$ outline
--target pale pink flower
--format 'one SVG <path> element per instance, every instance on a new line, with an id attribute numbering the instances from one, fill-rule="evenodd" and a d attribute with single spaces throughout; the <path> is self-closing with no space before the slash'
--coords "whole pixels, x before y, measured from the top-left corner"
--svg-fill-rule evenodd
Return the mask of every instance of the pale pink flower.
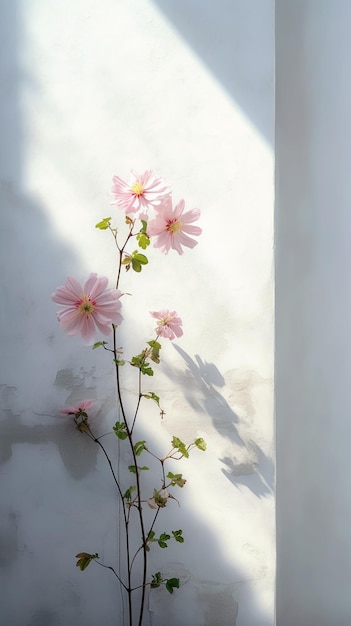
<path id="1" fill-rule="evenodd" d="M 155 331 L 158 335 L 163 337 L 172 340 L 176 337 L 179 337 L 183 335 L 182 324 L 182 320 L 177 315 L 176 311 L 171 311 L 165 310 L 150 312 L 151 315 L 158 320 L 156 325 Z"/>
<path id="2" fill-rule="evenodd" d="M 147 499 L 147 503 L 151 509 L 164 508 L 166 505 L 168 500 L 171 496 L 170 495 L 165 488 L 158 491 L 154 488 L 154 494 L 152 498 Z"/>
<path id="3" fill-rule="evenodd" d="M 93 400 L 84 400 L 86 401 L 81 401 L 76 404 L 76 405 L 64 408 L 59 411 L 61 414 L 70 415 L 76 415 L 76 416 L 82 413 L 85 413 L 93 406 L 94 402 Z"/>
<path id="4" fill-rule="evenodd" d="M 57 313 L 58 320 L 63 331 L 70 335 L 76 335 L 80 333 L 84 342 L 89 345 L 95 341 L 96 328 L 104 335 L 110 334 L 113 324 L 119 325 L 123 319 L 120 313 L 121 305 L 120 299 L 121 293 L 118 289 L 107 289 L 108 281 L 107 277 L 97 277 L 97 273 L 91 273 L 83 287 L 74 277 L 68 275 L 65 285 L 57 288 L 52 295 L 52 300 L 65 307 Z"/>
<path id="5" fill-rule="evenodd" d="M 188 235 L 199 236 L 203 230 L 199 227 L 191 224 L 200 217 L 200 211 L 197 209 L 190 210 L 184 213 L 185 202 L 182 199 L 173 209 L 170 197 L 158 208 L 156 217 L 148 223 L 147 230 L 149 237 L 157 236 L 154 247 L 160 247 L 163 253 L 167 254 L 171 247 L 181 255 L 183 252 L 182 246 L 192 248 L 199 243 Z"/>
<path id="6" fill-rule="evenodd" d="M 143 219 L 148 215 L 144 211 L 150 207 L 157 208 L 164 199 L 169 196 L 171 192 L 169 187 L 163 179 L 159 177 L 151 170 L 147 170 L 143 174 L 139 174 L 132 170 L 130 177 L 128 182 L 123 181 L 119 176 L 113 176 L 113 184 L 112 191 L 114 198 L 114 203 L 127 214 L 132 213 L 137 213 L 139 218 Z"/>

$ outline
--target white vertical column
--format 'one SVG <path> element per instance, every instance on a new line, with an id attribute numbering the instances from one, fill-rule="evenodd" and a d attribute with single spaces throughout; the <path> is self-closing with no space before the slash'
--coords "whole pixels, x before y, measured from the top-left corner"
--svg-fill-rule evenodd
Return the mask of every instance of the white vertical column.
<path id="1" fill-rule="evenodd" d="M 276 113 L 276 423 L 277 433 L 277 626 L 342 626 L 351 623 L 351 498 L 350 475 L 351 409 L 351 70 L 351 3 L 346 1 L 320 0 L 277 0 L 276 7 L 277 108 Z"/>

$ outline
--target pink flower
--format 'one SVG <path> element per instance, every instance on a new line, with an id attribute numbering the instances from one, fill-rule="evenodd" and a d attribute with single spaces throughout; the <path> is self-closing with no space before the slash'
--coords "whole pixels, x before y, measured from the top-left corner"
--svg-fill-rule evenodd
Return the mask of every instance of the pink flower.
<path id="1" fill-rule="evenodd" d="M 170 189 L 164 180 L 156 176 L 153 171 L 147 169 L 143 174 L 139 174 L 132 170 L 128 184 L 117 176 L 113 176 L 113 183 L 112 192 L 114 196 L 114 203 L 126 213 L 138 213 L 138 217 L 142 219 L 146 217 L 145 210 L 149 207 L 157 207 L 164 199 L 170 195 Z"/>
<path id="2" fill-rule="evenodd" d="M 97 277 L 96 273 L 91 273 L 83 287 L 74 277 L 68 275 L 65 285 L 57 288 L 52 295 L 52 300 L 65 307 L 57 313 L 58 320 L 63 331 L 70 335 L 76 335 L 80 333 L 84 342 L 89 345 L 95 340 L 96 328 L 104 335 L 110 334 L 113 324 L 119 325 L 123 319 L 120 313 L 121 305 L 120 299 L 121 291 L 114 289 L 107 289 L 108 279 L 104 277 Z"/>
<path id="3" fill-rule="evenodd" d="M 198 243 L 188 235 L 200 235 L 202 231 L 201 227 L 190 225 L 199 218 L 201 212 L 197 209 L 191 210 L 183 214 L 185 203 L 182 199 L 173 209 L 170 197 L 157 210 L 157 214 L 155 218 L 149 222 L 147 230 L 149 237 L 157 236 L 154 247 L 160 247 L 163 253 L 167 254 L 171 247 L 180 254 L 184 253 L 181 245 L 192 248 Z"/>
<path id="4" fill-rule="evenodd" d="M 166 489 L 162 489 L 158 492 L 155 488 L 154 490 L 154 494 L 152 498 L 147 499 L 147 503 L 151 509 L 164 508 L 167 504 L 168 499 L 172 496 L 168 493 Z"/>
<path id="5" fill-rule="evenodd" d="M 150 312 L 151 315 L 158 320 L 157 325 L 155 331 L 158 335 L 163 337 L 172 340 L 176 337 L 179 337 L 183 335 L 182 324 L 182 320 L 178 317 L 176 311 L 162 310 L 158 312 Z"/>
<path id="6" fill-rule="evenodd" d="M 93 406 L 94 402 L 93 400 L 87 400 L 79 402 L 76 405 L 64 408 L 59 411 L 61 414 L 70 415 L 74 415 L 76 416 L 82 413 L 85 413 Z"/>

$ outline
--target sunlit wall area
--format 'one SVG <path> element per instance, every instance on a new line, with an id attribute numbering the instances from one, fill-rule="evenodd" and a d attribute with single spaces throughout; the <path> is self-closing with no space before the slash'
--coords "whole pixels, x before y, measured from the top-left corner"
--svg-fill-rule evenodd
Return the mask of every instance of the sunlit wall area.
<path id="1" fill-rule="evenodd" d="M 151 168 L 169 181 L 176 202 L 184 197 L 186 209 L 200 208 L 202 233 L 195 248 L 163 255 L 157 248 L 148 250 L 149 263 L 140 274 L 124 272 L 122 285 L 124 318 L 119 337 L 126 356 L 136 354 L 153 333 L 154 321 L 148 312 L 170 307 L 183 319 L 184 336 L 163 346 L 161 360 L 151 387 L 162 399 L 164 418 L 149 407 L 141 414 L 140 435 L 158 450 L 168 449 L 172 434 L 188 441 L 203 436 L 209 448 L 179 465 L 188 482 L 162 514 L 161 532 L 175 524 L 184 531 L 185 543 L 152 551 L 149 566 L 179 577 L 183 585 L 171 597 L 163 588 L 149 594 L 144 626 L 272 626 L 274 622 L 274 587 L 275 571 L 273 408 L 273 4 L 270 0 L 201 2 L 115 0 L 75 2 L 64 0 L 16 0 L 0 3 L 4 49 L 0 67 L 3 90 L 1 114 L 1 204 L 4 223 L 1 256 L 4 273 L 0 313 L 2 326 L 0 453 L 0 534 L 1 622 L 9 626 L 121 625 L 123 606 L 113 575 L 92 564 L 84 573 L 75 567 L 75 554 L 82 551 L 98 552 L 107 564 L 118 563 L 118 552 L 115 493 L 103 458 L 58 410 L 85 398 L 95 399 L 94 425 L 103 434 L 115 421 L 115 383 L 109 354 L 83 346 L 79 338 L 62 334 L 50 295 L 69 273 L 83 281 L 91 271 L 108 276 L 112 287 L 116 278 L 116 250 L 110 233 L 95 229 L 96 222 L 109 215 L 123 226 L 122 212 L 111 204 L 112 175 L 128 178 L 131 169 L 141 172 Z M 136 396 L 134 371 L 126 369 L 124 383 L 129 407 Z"/>

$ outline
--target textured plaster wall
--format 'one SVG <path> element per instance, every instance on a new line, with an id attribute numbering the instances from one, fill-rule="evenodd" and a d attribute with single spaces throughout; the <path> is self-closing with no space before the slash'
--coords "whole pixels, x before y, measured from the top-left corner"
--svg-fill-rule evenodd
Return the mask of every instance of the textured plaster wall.
<path id="1" fill-rule="evenodd" d="M 346 626 L 351 623 L 350 571 L 351 551 L 350 529 L 351 503 L 349 472 L 351 424 L 350 419 L 350 328 L 351 306 L 350 277 L 350 130 L 350 66 L 351 46 L 349 29 L 351 6 L 348 2 L 319 1 L 293 2 L 277 1 L 276 19 L 277 97 L 276 115 L 277 129 L 276 320 L 277 522 L 277 626 Z"/>
<path id="2" fill-rule="evenodd" d="M 150 252 L 150 263 L 141 276 L 129 276 L 124 288 L 135 295 L 126 302 L 122 338 L 129 355 L 138 350 L 153 328 L 147 312 L 164 306 L 176 309 L 184 321 L 184 338 L 163 347 L 163 360 L 153 387 L 161 396 L 167 413 L 162 423 L 156 411 L 144 412 L 139 434 L 163 451 L 174 433 L 185 439 L 203 436 L 209 444 L 205 455 L 198 453 L 178 470 L 187 474 L 188 484 L 180 496 L 181 507 L 167 508 L 162 526 L 183 528 L 187 543 L 151 554 L 152 567 L 181 577 L 182 587 L 172 598 L 161 589 L 150 595 L 144 626 L 272 626 L 274 619 L 274 592 L 273 353 L 272 221 L 273 213 L 273 3 L 269 0 L 208 2 L 112 0 L 79 2 L 32 0 L 5 0 L 0 3 L 1 143 L 2 279 L 0 305 L 1 324 L 0 519 L 0 622 L 7 626 L 110 626 L 121 623 L 121 602 L 111 573 L 91 566 L 84 574 L 75 567 L 74 555 L 81 550 L 96 551 L 108 562 L 117 558 L 114 490 L 102 457 L 57 411 L 64 405 L 88 397 L 96 399 L 95 424 L 102 433 L 114 423 L 114 379 L 106 353 L 94 352 L 59 331 L 50 294 L 70 273 L 83 280 L 90 271 L 109 275 L 113 284 L 115 268 L 113 241 L 93 228 L 98 219 L 115 211 L 109 204 L 112 174 L 127 176 L 130 169 L 154 169 L 169 180 L 176 198 L 184 197 L 188 208 L 201 208 L 203 233 L 196 250 L 164 257 L 156 250 Z M 132 404 L 133 387 L 130 373 L 124 381 Z"/>

